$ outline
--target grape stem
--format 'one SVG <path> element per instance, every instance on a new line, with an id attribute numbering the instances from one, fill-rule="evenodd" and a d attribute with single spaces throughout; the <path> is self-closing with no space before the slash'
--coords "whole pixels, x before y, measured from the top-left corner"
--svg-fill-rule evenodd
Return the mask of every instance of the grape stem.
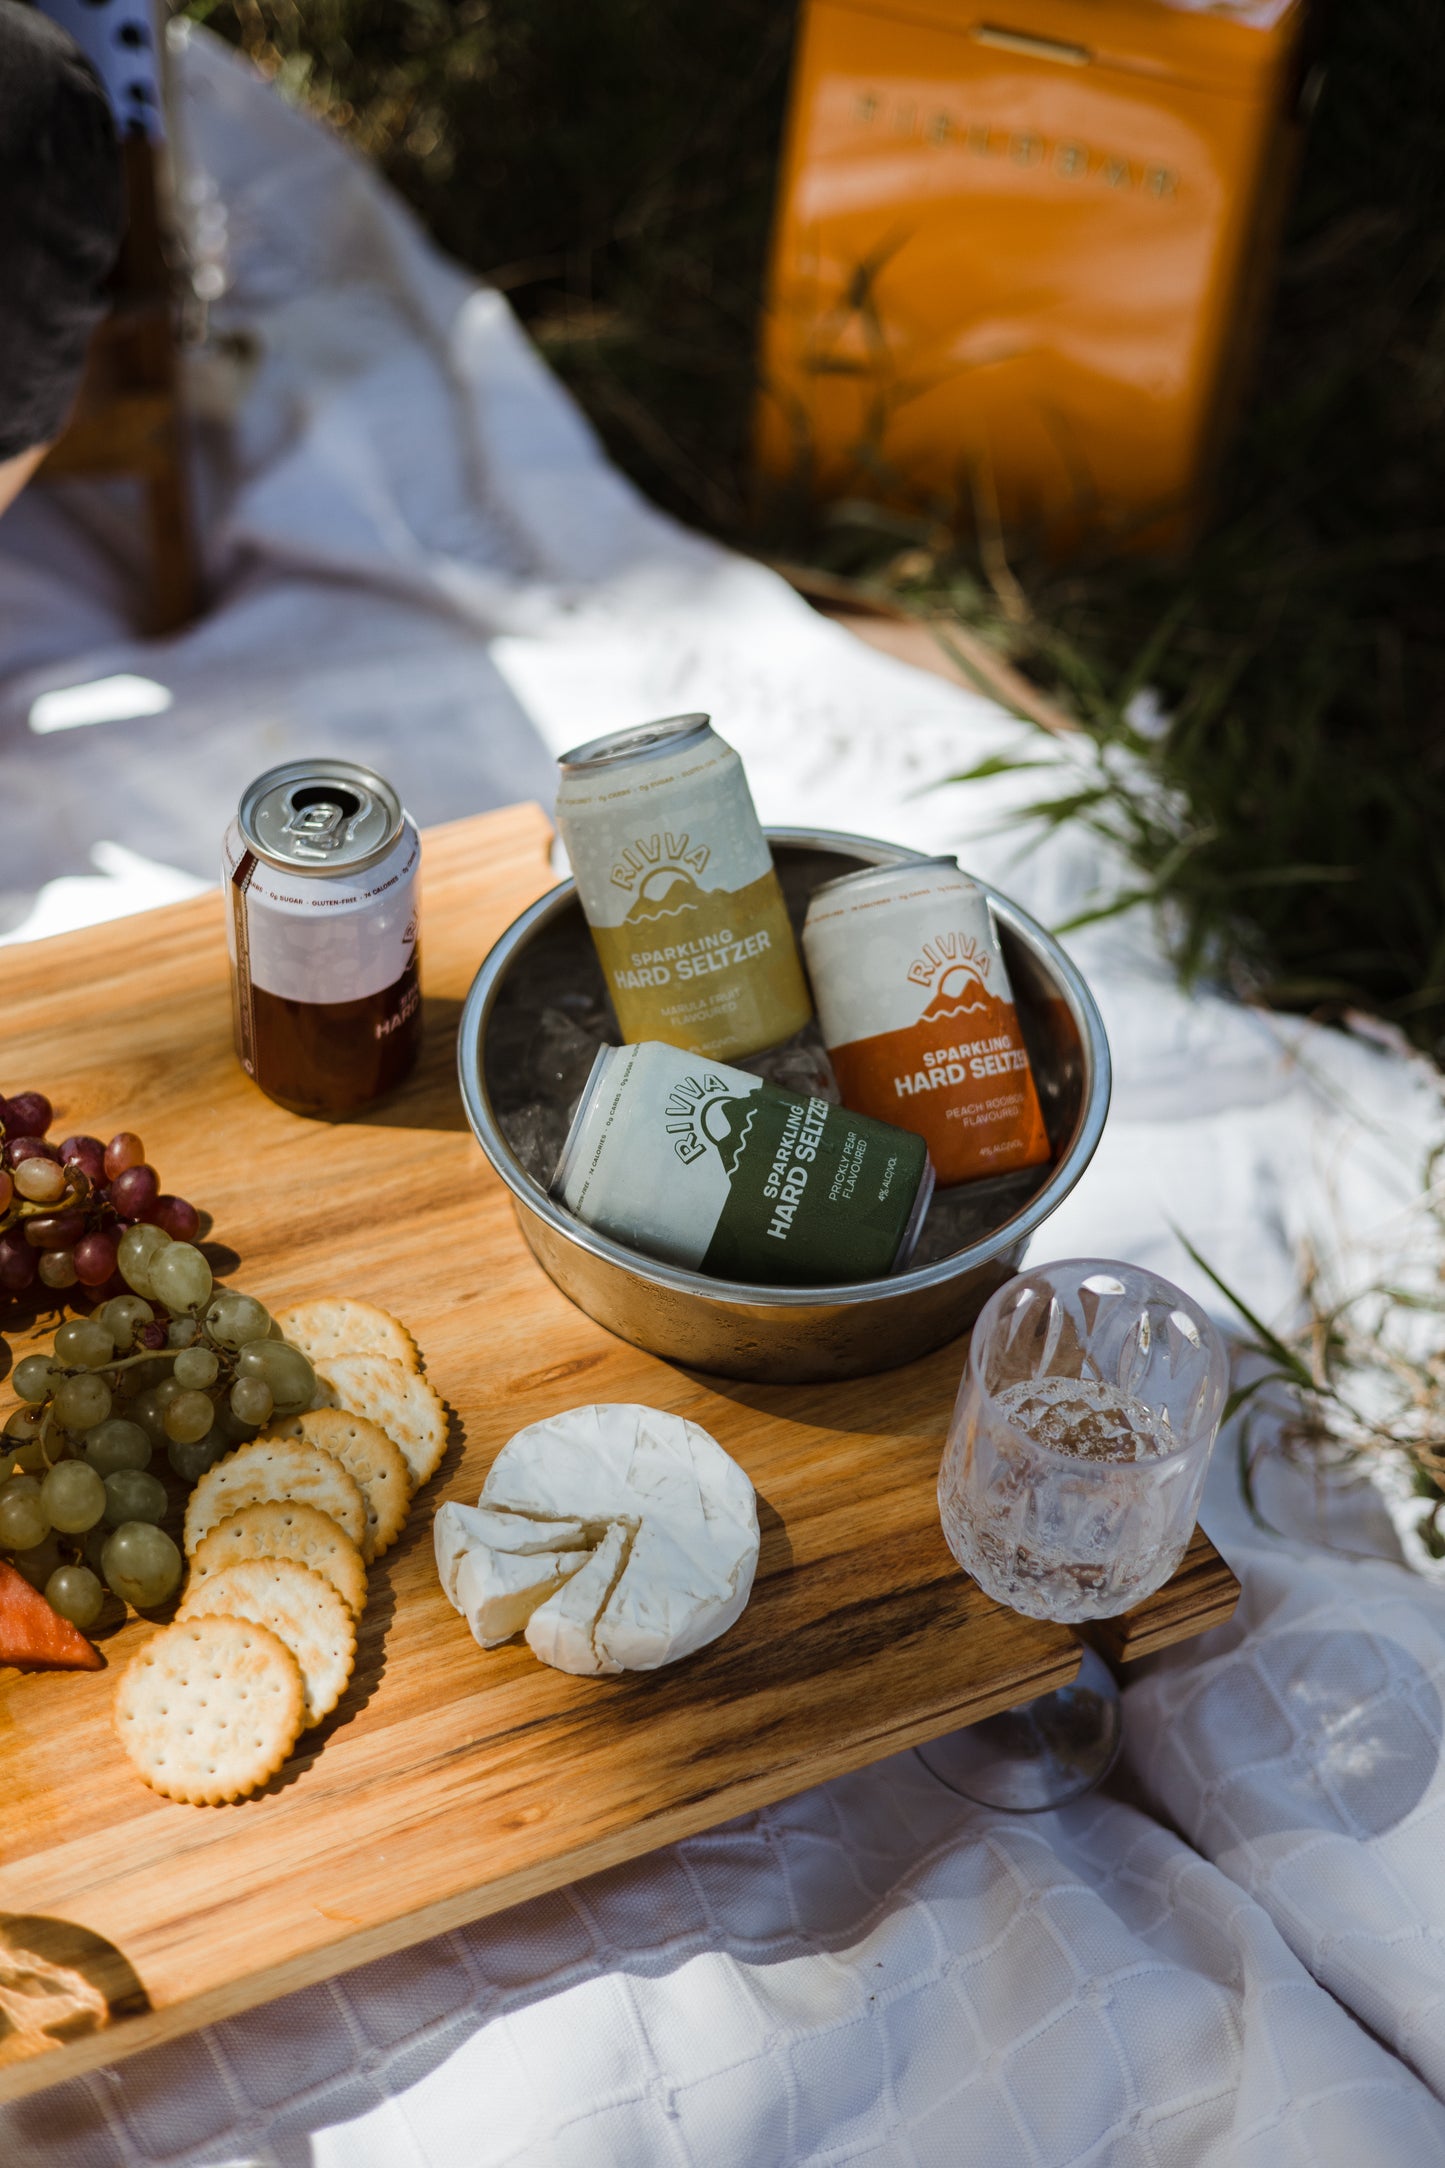
<path id="1" fill-rule="evenodd" d="M 204 1347 L 218 1358 L 218 1375 L 210 1387 L 202 1388 L 218 1409 L 234 1380 L 236 1359 L 240 1351 L 223 1347 L 212 1340 L 197 1312 L 199 1305 L 190 1305 L 182 1314 L 192 1317 L 198 1327 L 198 1338 L 190 1347 Z M 141 1363 L 161 1359 L 175 1360 L 188 1349 L 164 1347 L 157 1349 L 142 1349 L 127 1357 L 119 1358 L 92 1371 L 88 1366 L 53 1365 L 67 1378 L 94 1374 L 114 1380 L 120 1372 Z M 42 1405 L 37 1436 L 47 1468 L 57 1464 L 50 1457 L 47 1443 L 53 1415 L 53 1392 Z"/>
<path id="2" fill-rule="evenodd" d="M 58 1200 L 48 1203 L 22 1198 L 17 1192 L 6 1207 L 0 1211 L 0 1233 L 33 1217 L 60 1213 L 85 1205 L 90 1198 L 91 1190 L 89 1181 L 80 1168 L 69 1179 L 80 1186 L 71 1188 Z"/>
<path id="3" fill-rule="evenodd" d="M 160 1359 L 173 1359 L 184 1350 L 163 1347 L 155 1350 L 146 1349 L 130 1356 L 102 1366 L 102 1374 L 107 1374 L 135 1366 L 139 1362 Z M 83 1374 L 75 1371 L 68 1371 L 67 1375 Z"/>
<path id="4" fill-rule="evenodd" d="M 206 1340 L 191 1343 L 190 1348 L 176 1348 L 166 1347 L 154 1350 L 147 1350 L 104 1366 L 100 1374 L 110 1374 L 134 1366 L 139 1362 L 161 1359 L 174 1361 L 181 1355 L 201 1346 L 217 1356 L 219 1367 L 224 1370 L 228 1360 L 234 1362 L 236 1351 L 219 1348 Z M 66 1375 L 87 1374 L 83 1372 L 67 1371 Z"/>

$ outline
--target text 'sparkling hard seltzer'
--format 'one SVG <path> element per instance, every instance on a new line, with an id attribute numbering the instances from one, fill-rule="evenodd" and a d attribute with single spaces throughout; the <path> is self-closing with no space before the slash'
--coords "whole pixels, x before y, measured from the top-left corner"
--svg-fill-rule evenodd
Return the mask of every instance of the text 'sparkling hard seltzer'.
<path id="1" fill-rule="evenodd" d="M 551 1194 L 587 1226 L 666 1262 L 733 1281 L 814 1285 L 872 1279 L 902 1268 L 911 1254 L 933 1189 L 933 1173 L 921 1138 L 830 1104 L 769 1085 L 754 1075 L 651 1041 L 599 1053 L 551 1185 Z"/>
<path id="2" fill-rule="evenodd" d="M 595 740 L 562 755 L 556 817 L 624 1040 L 655 1040 L 717 1058 L 744 1057 L 792 1036 L 812 1015 L 807 986 L 771 854 L 758 822 L 740 759 L 712 730 L 705 714 L 671 718 Z"/>
<path id="3" fill-rule="evenodd" d="M 941 1186 L 1045 1164 L 1051 1154 L 1024 1040 L 987 898 L 950 858 L 936 858 L 844 876 L 814 891 L 802 938 L 822 1028 L 844 1102 L 872 1116 L 907 1127 L 925 1138 Z"/>
<path id="4" fill-rule="evenodd" d="M 247 790 L 224 841 L 236 1053 L 248 1075 L 271 1097 L 297 1113 L 329 1117 L 351 1113 L 400 1085 L 415 1063 L 421 1032 L 418 943 L 419 836 L 394 789 L 372 771 L 343 759 L 290 763 L 262 774 Z"/>

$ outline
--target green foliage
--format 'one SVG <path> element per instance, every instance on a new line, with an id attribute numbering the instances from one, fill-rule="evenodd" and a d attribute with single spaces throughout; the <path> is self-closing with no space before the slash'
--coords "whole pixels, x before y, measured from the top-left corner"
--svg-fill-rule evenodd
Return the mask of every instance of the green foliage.
<path id="1" fill-rule="evenodd" d="M 1399 1285 L 1396 1272 L 1343 1294 L 1331 1293 L 1310 1253 L 1302 1261 L 1303 1324 L 1288 1336 L 1271 1331 L 1181 1232 L 1184 1248 L 1234 1309 L 1246 1329 L 1238 1354 L 1251 1375 L 1229 1395 L 1221 1421 L 1245 1412 L 1238 1434 L 1238 1463 L 1243 1493 L 1256 1522 L 1273 1534 L 1257 1503 L 1257 1477 L 1267 1456 L 1275 1455 L 1322 1472 L 1357 1476 L 1373 1456 L 1405 1464 L 1414 1494 L 1431 1503 L 1416 1532 L 1430 1556 L 1445 1557 L 1445 1292 L 1438 1264 L 1417 1273 L 1414 1285 Z M 1443 1148 L 1433 1153 L 1425 1167 L 1418 1209 L 1425 1249 L 1438 1260 L 1445 1240 L 1445 1190 L 1440 1185 Z"/>

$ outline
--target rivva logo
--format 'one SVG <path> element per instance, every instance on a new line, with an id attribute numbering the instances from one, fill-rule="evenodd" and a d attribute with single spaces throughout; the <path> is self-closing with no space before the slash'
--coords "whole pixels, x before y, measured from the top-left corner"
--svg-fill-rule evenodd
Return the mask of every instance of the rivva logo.
<path id="1" fill-rule="evenodd" d="M 697 908 L 704 892 L 699 881 L 711 854 L 706 844 L 693 845 L 689 834 L 664 832 L 634 839 L 623 850 L 610 875 L 612 882 L 634 898 L 626 915 L 629 923 L 676 917 Z"/>
<path id="2" fill-rule="evenodd" d="M 735 1173 L 756 1112 L 750 1095 L 738 1095 L 722 1076 L 711 1074 L 685 1076 L 672 1087 L 664 1108 L 664 1127 L 680 1160 L 687 1165 L 695 1164 L 711 1146 L 718 1155 L 730 1180 Z"/>
<path id="3" fill-rule="evenodd" d="M 986 983 L 993 960 L 973 936 L 954 931 L 935 935 L 923 943 L 921 953 L 908 968 L 908 981 L 929 990 L 931 997 L 918 1020 L 928 1022 L 954 1017 L 985 1006 L 988 998 Z"/>

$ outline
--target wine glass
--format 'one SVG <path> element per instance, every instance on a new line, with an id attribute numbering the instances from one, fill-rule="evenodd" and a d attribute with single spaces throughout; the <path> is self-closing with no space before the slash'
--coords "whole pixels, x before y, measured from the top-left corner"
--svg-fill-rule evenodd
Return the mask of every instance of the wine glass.
<path id="1" fill-rule="evenodd" d="M 1196 1303 L 1170 1282 L 1130 1264 L 1086 1258 L 1041 1266 L 1008 1282 L 991 1297 L 976 1322 L 940 1470 L 938 1496 L 944 1536 L 955 1559 L 994 1600 L 1033 1617 L 1069 1624 L 1119 1615 L 1164 1585 L 1187 1549 L 1227 1388 L 1228 1363 L 1221 1337 Z M 1107 1665 L 1087 1648 L 1074 1684 L 917 1749 L 927 1766 L 953 1789 L 980 1803 L 1031 1812 L 1059 1806 L 1103 1781 L 1117 1756 L 1122 1736 L 1121 1700 Z"/>

